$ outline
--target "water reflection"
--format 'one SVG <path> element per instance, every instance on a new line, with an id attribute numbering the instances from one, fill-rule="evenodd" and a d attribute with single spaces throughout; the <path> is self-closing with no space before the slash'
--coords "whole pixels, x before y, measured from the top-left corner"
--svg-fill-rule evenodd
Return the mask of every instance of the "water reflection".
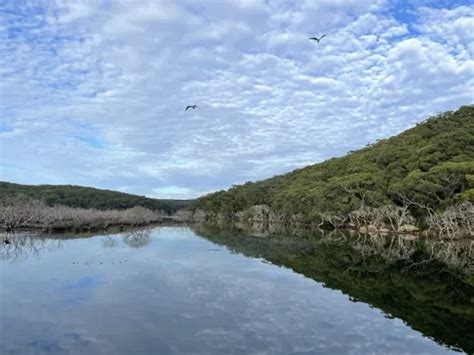
<path id="1" fill-rule="evenodd" d="M 224 226 L 220 227 L 193 226 L 195 232 L 183 227 L 138 229 L 115 234 L 90 237 L 86 235 L 42 236 L 25 235 L 12 237 L 12 244 L 0 246 L 0 324 L 0 353 L 102 353 L 106 354 L 153 353 L 175 353 L 217 354 L 230 353 L 306 354 L 352 353 L 410 353 L 443 354 L 449 352 L 445 346 L 474 353 L 474 345 L 470 333 L 474 326 L 472 262 L 469 245 L 420 242 L 411 238 L 395 236 L 385 238 L 337 233 L 308 233 L 303 230 L 286 230 L 276 226 L 270 229 L 260 226 L 245 231 L 245 226 Z"/>
<path id="2" fill-rule="evenodd" d="M 8 243 L 0 243 L 0 260 L 12 262 L 21 262 L 32 257 L 37 257 L 44 252 L 50 252 L 64 247 L 65 243 L 70 240 L 79 238 L 86 239 L 93 235 L 87 234 L 49 234 L 27 233 L 18 233 L 9 235 L 8 239 Z M 140 248 L 149 245 L 151 240 L 151 233 L 152 229 L 148 228 L 140 228 L 138 229 L 132 229 L 123 233 L 108 235 L 103 236 L 102 245 L 105 248 L 113 248 L 118 247 L 121 239 L 124 245 L 133 248 Z"/>
<path id="3" fill-rule="evenodd" d="M 150 243 L 150 236 L 151 230 L 149 229 L 144 229 L 142 230 L 134 230 L 126 233 L 123 237 L 123 239 L 124 243 L 133 248 L 138 248 L 146 246 Z"/>
<path id="4" fill-rule="evenodd" d="M 276 265 L 285 266 L 332 289 L 340 290 L 351 297 L 351 300 L 364 302 L 382 310 L 389 317 L 395 317 L 403 320 L 410 326 L 438 342 L 449 346 L 454 349 L 461 349 L 469 353 L 474 353 L 474 339 L 472 332 L 474 328 L 474 300 L 472 243 L 423 242 L 407 236 L 391 236 L 383 237 L 335 232 L 322 235 L 300 231 L 292 231 L 284 233 L 279 229 L 276 233 L 267 230 L 266 234 L 267 238 L 261 238 L 262 232 L 256 235 L 254 230 L 249 230 L 238 226 L 219 228 L 212 226 L 198 225 L 193 227 L 197 234 L 218 244 L 226 246 L 232 250 L 253 257 L 260 257 Z M 290 234 L 298 233 L 299 237 Z"/>
<path id="5" fill-rule="evenodd" d="M 115 239 L 109 236 L 108 236 L 104 239 L 103 243 L 103 247 L 106 248 L 113 248 L 117 246 L 118 245 L 118 241 Z"/>
<path id="6" fill-rule="evenodd" d="M 13 235 L 9 236 L 9 243 L 2 243 L 0 246 L 0 260 L 7 260 L 11 262 L 21 262 L 31 257 L 35 257 L 44 251 L 52 251 L 61 248 L 63 243 L 61 239 L 52 239 L 36 235 L 25 233 L 18 233 Z"/>

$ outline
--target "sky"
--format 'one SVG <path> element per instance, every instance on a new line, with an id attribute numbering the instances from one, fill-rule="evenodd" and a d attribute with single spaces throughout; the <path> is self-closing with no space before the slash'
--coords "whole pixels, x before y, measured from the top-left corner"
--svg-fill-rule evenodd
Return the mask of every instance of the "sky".
<path id="1" fill-rule="evenodd" d="M 158 0 L 0 0 L 0 180 L 28 184 L 69 184 L 91 186 L 160 198 L 193 198 L 237 184 L 266 178 L 335 157 L 398 133 L 433 115 L 474 102 L 474 0 L 452 0 Z M 319 44 L 307 38 L 327 34 Z M 198 109 L 185 111 L 185 106 L 197 104 Z"/>

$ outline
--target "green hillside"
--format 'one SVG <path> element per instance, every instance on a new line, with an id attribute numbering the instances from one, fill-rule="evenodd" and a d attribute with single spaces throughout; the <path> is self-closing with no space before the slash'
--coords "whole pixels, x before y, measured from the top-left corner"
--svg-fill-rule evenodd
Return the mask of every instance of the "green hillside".
<path id="1" fill-rule="evenodd" d="M 186 200 L 162 200 L 149 198 L 115 191 L 98 189 L 94 188 L 69 185 L 23 185 L 6 182 L 0 182 L 0 198 L 12 198 L 23 197 L 31 199 L 44 201 L 48 205 L 63 205 L 71 207 L 86 208 L 92 208 L 101 210 L 114 209 L 125 209 L 140 206 L 153 210 L 163 210 L 169 214 L 173 213 L 178 210 L 189 206 L 192 201 Z"/>
<path id="2" fill-rule="evenodd" d="M 255 205 L 268 205 L 272 211 L 286 216 L 297 215 L 307 222 L 321 221 L 326 215 L 348 216 L 350 212 L 365 207 L 400 206 L 409 205 L 410 212 L 417 220 L 430 212 L 443 211 L 448 207 L 466 201 L 474 202 L 474 106 L 465 106 L 454 112 L 447 112 L 428 119 L 415 127 L 389 139 L 385 139 L 342 157 L 328 160 L 322 163 L 296 170 L 290 173 L 254 183 L 250 182 L 202 197 L 193 204 L 194 208 L 230 217 Z"/>

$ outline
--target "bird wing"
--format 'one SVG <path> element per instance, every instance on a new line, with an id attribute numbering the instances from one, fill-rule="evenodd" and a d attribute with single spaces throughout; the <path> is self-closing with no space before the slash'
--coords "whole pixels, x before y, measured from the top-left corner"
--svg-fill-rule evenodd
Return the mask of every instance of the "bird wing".
<path id="1" fill-rule="evenodd" d="M 187 106 L 185 110 L 186 111 L 191 108 L 191 106 Z"/>
<path id="2" fill-rule="evenodd" d="M 326 34 L 324 34 L 318 39 L 320 40 L 326 36 Z"/>
<path id="3" fill-rule="evenodd" d="M 315 37 L 311 37 L 308 39 L 317 41 L 319 40 Z"/>

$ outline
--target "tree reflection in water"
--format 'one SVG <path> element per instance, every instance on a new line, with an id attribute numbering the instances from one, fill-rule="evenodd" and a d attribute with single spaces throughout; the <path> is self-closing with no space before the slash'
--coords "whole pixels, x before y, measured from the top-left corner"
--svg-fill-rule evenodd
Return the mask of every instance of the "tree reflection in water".
<path id="1" fill-rule="evenodd" d="M 27 233 L 18 233 L 8 236 L 8 243 L 2 242 L 6 239 L 5 235 L 1 236 L 0 253 L 0 260 L 12 262 L 21 262 L 31 257 L 35 257 L 39 255 L 43 252 L 50 252 L 64 247 L 65 243 L 70 239 L 77 239 L 79 236 L 85 239 L 92 236 L 86 235 L 47 235 Z M 134 248 L 138 248 L 146 246 L 151 242 L 151 229 L 140 229 L 134 230 L 121 234 L 123 242 L 128 246 Z M 103 248 L 113 248 L 117 246 L 120 240 L 116 234 L 115 236 L 105 236 L 102 243 Z"/>
<path id="2" fill-rule="evenodd" d="M 57 250 L 63 246 L 63 239 L 51 239 L 43 236 L 26 233 L 17 233 L 8 237 L 9 242 L 8 244 L 2 243 L 0 246 L 0 259 L 11 262 L 20 262 L 32 257 L 38 256 L 41 252 Z"/>
<path id="3" fill-rule="evenodd" d="M 250 257 L 264 258 L 266 262 L 287 267 L 329 288 L 340 290 L 355 302 L 363 302 L 381 310 L 389 317 L 399 318 L 411 327 L 440 343 L 474 354 L 474 339 L 471 334 L 474 327 L 474 314 L 472 300 L 474 300 L 473 261 L 473 243 L 428 241 L 405 236 L 380 236 L 340 233 L 309 233 L 302 230 L 284 230 L 277 226 L 267 229 L 263 226 L 255 226 L 249 232 L 232 226 L 202 226 L 196 225 L 192 227 L 196 234 L 225 247 L 232 252 L 242 253 Z M 119 234 L 89 238 L 91 235 L 67 235 L 41 236 L 29 234 L 17 234 L 9 237 L 10 244 L 0 244 L 0 261 L 19 262 L 42 253 L 68 247 L 80 247 L 84 242 L 89 253 L 91 246 L 99 248 L 113 248 L 122 243 L 132 248 L 144 247 L 151 243 L 151 229 L 139 229 Z M 154 237 L 158 237 L 161 232 L 168 233 L 166 228 L 153 229 Z M 66 245 L 71 238 L 82 240 Z M 115 250 L 109 249 L 113 259 Z M 183 233 L 188 233 L 186 229 L 182 229 Z"/>
<path id="4" fill-rule="evenodd" d="M 196 225 L 192 228 L 197 234 L 217 244 L 225 246 L 232 251 L 251 257 L 263 258 L 267 262 L 289 268 L 314 280 L 329 288 L 340 290 L 355 302 L 363 302 L 381 310 L 389 317 L 395 317 L 403 320 L 406 324 L 438 342 L 454 349 L 461 349 L 469 353 L 474 353 L 474 338 L 471 333 L 474 328 L 474 310 L 473 306 L 474 294 L 473 244 L 468 242 L 429 241 L 403 235 L 381 236 L 343 233 L 339 231 L 331 233 L 288 231 L 275 233 L 251 230 L 243 230 L 234 226 L 221 227 L 201 225 Z"/>
<path id="5" fill-rule="evenodd" d="M 124 243 L 133 248 L 138 248 L 146 246 L 150 243 L 151 239 L 150 237 L 151 231 L 151 229 L 144 229 L 140 230 L 136 230 L 128 232 L 123 236 L 123 239 Z"/>
<path id="6" fill-rule="evenodd" d="M 117 246 L 118 245 L 118 241 L 115 239 L 107 235 L 103 242 L 103 247 L 106 248 L 112 248 Z"/>

